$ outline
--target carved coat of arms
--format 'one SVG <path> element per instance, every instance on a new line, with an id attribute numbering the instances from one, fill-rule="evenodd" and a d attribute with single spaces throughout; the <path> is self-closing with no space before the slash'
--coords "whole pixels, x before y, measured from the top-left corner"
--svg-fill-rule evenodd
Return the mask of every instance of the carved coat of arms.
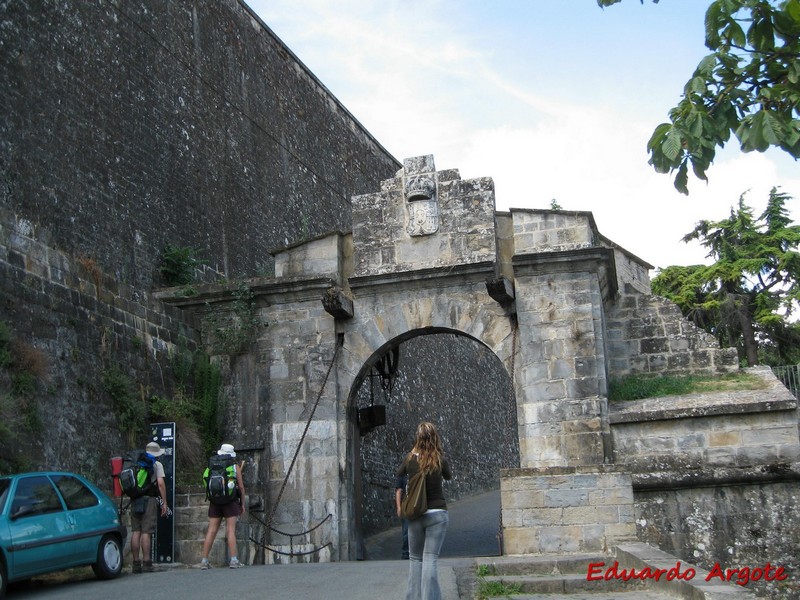
<path id="1" fill-rule="evenodd" d="M 436 184 L 430 177 L 419 176 L 410 178 L 406 181 L 405 194 L 409 213 L 408 232 L 411 236 L 420 236 L 434 234 L 439 228 L 438 203 L 436 196 Z"/>

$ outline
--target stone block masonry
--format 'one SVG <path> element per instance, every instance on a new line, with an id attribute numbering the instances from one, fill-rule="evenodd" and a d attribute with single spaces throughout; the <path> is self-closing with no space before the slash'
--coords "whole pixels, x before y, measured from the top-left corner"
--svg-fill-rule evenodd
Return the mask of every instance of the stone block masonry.
<path id="1" fill-rule="evenodd" d="M 90 256 L 118 279 L 142 291 L 152 288 L 158 258 L 165 243 L 198 248 L 211 266 L 231 278 L 272 272 L 270 249 L 350 225 L 350 194 L 368 192 L 396 171 L 399 165 L 248 7 L 237 0 L 202 0 L 198 2 L 89 2 L 73 0 L 35 4 L 12 2 L 5 7 L 0 79 L 4 93 L 4 118 L 0 126 L 0 160 L 3 167 L 3 206 L 51 231 L 52 243 L 70 254 Z"/>
<path id="2" fill-rule="evenodd" d="M 61 2 L 9 2 L 3 8 L 3 48 L 0 64 L 4 119 L 0 123 L 0 225 L 3 245 L 0 257 L 0 320 L 12 323 L 16 337 L 47 354 L 50 371 L 40 399 L 43 428 L 19 454 L 32 466 L 74 468 L 110 485 L 108 458 L 126 449 L 108 399 L 100 388 L 100 373 L 114 362 L 132 379 L 138 396 L 170 396 L 174 388 L 168 354 L 183 337 L 192 351 L 200 340 L 198 321 L 153 299 L 153 289 L 164 284 L 158 268 L 165 245 L 196 249 L 207 264 L 197 281 L 273 274 L 272 249 L 350 226 L 350 195 L 372 190 L 401 166 L 258 18 L 239 0 L 89 2 L 69 0 Z M 254 379 L 243 361 L 223 361 L 223 382 L 232 432 L 259 410 L 245 382 Z M 95 456 L 75 456 L 75 442 L 97 449 Z"/>
<path id="3" fill-rule="evenodd" d="M 684 317 L 677 305 L 663 298 L 639 292 L 633 285 L 625 285 L 621 290 L 620 296 L 607 312 L 606 323 L 609 362 L 608 369 L 610 378 L 618 378 L 634 374 L 668 375 L 711 374 L 737 371 L 738 367 L 738 356 L 735 348 L 720 348 L 717 339 L 700 329 Z"/>
<path id="4" fill-rule="evenodd" d="M 510 469 L 501 471 L 501 499 L 504 554 L 556 554 L 586 552 L 608 552 L 615 544 L 635 539 L 633 494 L 630 477 L 623 469 L 607 465 L 579 467 L 554 467 L 538 469 Z"/>
<path id="5" fill-rule="evenodd" d="M 714 474 L 725 469 L 746 470 L 763 465 L 791 464 L 800 461 L 800 438 L 797 419 L 797 401 L 767 367 L 757 367 L 746 370 L 764 381 L 763 389 L 698 394 L 612 403 L 609 410 L 615 463 L 626 466 L 634 474 L 635 480 L 648 487 L 680 483 L 687 484 L 709 483 L 715 480 Z"/>
<path id="6" fill-rule="evenodd" d="M 497 435 L 517 433 L 522 471 L 504 478 L 511 547 L 527 552 L 593 550 L 631 534 L 630 487 L 625 475 L 606 465 L 617 457 L 639 491 L 647 460 L 669 461 L 658 445 L 665 442 L 705 475 L 719 469 L 757 483 L 760 467 L 794 482 L 796 408 L 771 406 L 742 415 L 718 412 L 712 401 L 703 414 L 678 416 L 673 407 L 656 420 L 612 422 L 606 398 L 609 380 L 630 374 L 719 373 L 737 369 L 736 355 L 689 325 L 672 304 L 649 295 L 648 265 L 599 235 L 591 213 L 525 210 L 496 214 L 492 179 L 461 180 L 456 170 L 436 171 L 431 155 L 407 159 L 402 167 L 240 0 L 65 2 L 9 2 L 5 10 L 0 75 L 5 119 L 0 124 L 0 237 L 0 319 L 13 324 L 14 335 L 48 357 L 48 375 L 33 403 L 42 416 L 42 431 L 14 446 L 31 467 L 66 468 L 88 473 L 109 489 L 108 458 L 127 446 L 100 381 L 104 370 L 117 364 L 135 380 L 137 399 L 173 392 L 168 355 L 183 342 L 190 351 L 200 344 L 199 315 L 209 306 L 230 312 L 238 283 L 185 289 L 169 302 L 151 290 L 160 285 L 159 260 L 165 245 L 198 248 L 214 274 L 241 281 L 256 298 L 254 312 L 267 324 L 248 347 L 213 357 L 222 368 L 225 434 L 257 454 L 252 483 L 270 509 L 290 458 L 336 349 L 342 351 L 275 518 L 288 532 L 299 532 L 332 517 L 298 545 L 324 548 L 319 560 L 357 558 L 363 526 L 360 436 L 355 416 L 357 388 L 386 351 L 418 335 L 446 333 L 467 336 L 491 353 L 498 378 L 514 375 L 486 394 L 514 392 L 517 421 L 496 418 L 483 423 Z M 442 345 L 407 367 L 435 381 L 438 368 L 452 368 Z M 343 307 L 334 316 L 319 299 L 332 288 Z M 503 277 L 503 302 L 487 294 L 486 281 Z M 675 486 L 687 483 L 677 464 L 664 476 Z M 74 453 L 75 444 L 96 449 L 90 457 Z M 780 492 L 774 505 L 794 506 Z M 436 415 L 436 398 L 422 408 Z M 529 499 L 513 485 L 528 486 Z M 190 309 L 182 315 L 165 304 Z"/>
<path id="7" fill-rule="evenodd" d="M 103 388 L 104 373 L 114 368 L 130 379 L 132 392 L 139 398 L 141 393 L 167 397 L 173 384 L 170 355 L 180 350 L 194 352 L 199 342 L 194 333 L 196 324 L 192 316 L 154 301 L 147 302 L 130 287 L 104 271 L 102 267 L 89 257 L 74 257 L 53 246 L 51 231 L 0 207 L 0 295 L 3 299 L 0 318 L 12 331 L 13 339 L 27 344 L 41 352 L 47 364 L 47 372 L 33 402 L 44 434 L 34 435 L 23 427 L 4 440 L 3 454 L 7 468 L 62 469 L 88 473 L 103 487 L 112 489 L 109 459 L 125 451 L 130 443 L 119 432 L 118 413 L 123 410 Z M 92 449 L 89 453 L 75 451 L 76 444 Z"/>

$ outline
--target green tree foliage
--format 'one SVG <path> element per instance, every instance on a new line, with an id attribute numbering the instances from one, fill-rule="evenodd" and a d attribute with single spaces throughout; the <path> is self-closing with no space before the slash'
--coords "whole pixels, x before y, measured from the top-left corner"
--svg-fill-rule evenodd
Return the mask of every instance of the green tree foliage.
<path id="1" fill-rule="evenodd" d="M 762 151 L 777 146 L 797 159 L 800 155 L 800 28 L 800 0 L 713 0 L 705 15 L 705 45 L 713 52 L 702 59 L 684 88 L 682 99 L 669 113 L 670 122 L 658 125 L 648 143 L 649 162 L 658 173 L 676 172 L 674 185 L 682 194 L 688 194 L 689 167 L 697 178 L 707 181 L 706 171 L 713 161 L 717 147 L 723 148 L 733 132 L 743 152 Z M 610 6 L 622 0 L 597 0 L 600 7 Z"/>
<path id="2" fill-rule="evenodd" d="M 750 366 L 763 362 L 770 364 L 784 364 L 800 362 L 800 327 L 790 320 L 800 298 L 800 254 L 797 250 L 800 243 L 800 226 L 791 224 L 785 204 L 792 198 L 772 188 L 765 212 L 756 219 L 742 196 L 728 218 L 720 221 L 701 221 L 683 239 L 684 243 L 696 239 L 709 250 L 708 257 L 715 261 L 712 265 L 672 266 L 663 269 L 652 281 L 653 292 L 675 302 L 686 316 L 719 339 L 723 347 L 737 346 L 741 358 Z"/>

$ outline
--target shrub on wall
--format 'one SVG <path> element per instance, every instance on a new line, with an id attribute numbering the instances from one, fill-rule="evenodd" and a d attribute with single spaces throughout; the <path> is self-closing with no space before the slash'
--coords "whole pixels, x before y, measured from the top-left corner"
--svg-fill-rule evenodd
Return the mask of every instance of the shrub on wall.
<path id="1" fill-rule="evenodd" d="M 161 265 L 159 269 L 164 281 L 167 286 L 175 286 L 186 285 L 195 281 L 195 270 L 199 267 L 205 264 L 205 260 L 199 257 L 199 251 L 190 247 L 180 247 L 167 244 L 162 252 L 161 261 Z"/>
<path id="2" fill-rule="evenodd" d="M 12 452 L 4 450 L 14 447 L 23 447 L 19 442 L 27 436 L 41 433 L 43 427 L 36 398 L 46 382 L 48 371 L 48 359 L 43 351 L 16 337 L 14 331 L 6 322 L 0 321 L 0 451 L 0 471 L 11 472 L 27 470 L 28 466 L 25 458 L 12 456 Z"/>
<path id="3" fill-rule="evenodd" d="M 260 329 L 267 326 L 256 313 L 255 296 L 247 284 L 242 283 L 232 292 L 233 300 L 230 304 L 230 310 L 224 311 L 213 311 L 206 319 L 206 325 L 202 329 L 210 334 L 209 344 L 215 353 L 222 354 L 237 355 L 242 353 L 254 342 Z"/>

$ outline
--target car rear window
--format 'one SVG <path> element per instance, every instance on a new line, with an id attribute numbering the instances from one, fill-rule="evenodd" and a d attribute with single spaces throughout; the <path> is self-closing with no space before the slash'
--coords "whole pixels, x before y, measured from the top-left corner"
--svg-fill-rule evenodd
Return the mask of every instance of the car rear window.
<path id="1" fill-rule="evenodd" d="M 98 505 L 99 501 L 95 494 L 79 480 L 74 477 L 66 475 L 59 475 L 52 477 L 64 500 L 69 510 L 74 510 Z"/>

